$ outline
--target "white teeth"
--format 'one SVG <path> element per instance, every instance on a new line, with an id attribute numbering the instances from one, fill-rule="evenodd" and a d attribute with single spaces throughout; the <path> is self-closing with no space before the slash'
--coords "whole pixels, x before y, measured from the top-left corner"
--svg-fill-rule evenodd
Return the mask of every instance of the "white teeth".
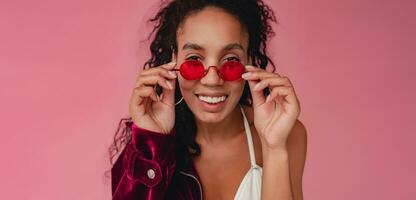
<path id="1" fill-rule="evenodd" d="M 218 103 L 224 101 L 226 98 L 226 96 L 214 97 L 207 96 L 203 96 L 199 95 L 198 98 L 203 101 L 208 103 L 215 104 L 213 103 Z"/>

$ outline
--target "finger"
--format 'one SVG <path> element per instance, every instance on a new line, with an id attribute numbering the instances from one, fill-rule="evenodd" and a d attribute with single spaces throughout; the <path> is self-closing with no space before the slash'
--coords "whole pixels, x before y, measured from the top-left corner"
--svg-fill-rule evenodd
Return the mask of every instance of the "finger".
<path id="1" fill-rule="evenodd" d="M 173 86 L 173 89 L 170 90 L 166 90 L 164 89 L 160 98 L 161 101 L 166 104 L 172 106 L 174 106 L 175 95 L 176 79 L 172 79 L 174 80 L 168 80 L 169 84 Z"/>
<path id="2" fill-rule="evenodd" d="M 175 72 L 173 71 L 169 71 L 168 69 L 160 68 L 159 69 L 157 72 L 157 75 L 160 75 L 168 79 L 173 79 L 177 78 L 177 76 Z"/>
<path id="3" fill-rule="evenodd" d="M 142 79 L 144 78 L 142 77 L 146 77 L 150 76 L 152 77 L 159 76 L 165 79 L 170 80 L 177 78 L 177 76 L 175 72 L 166 70 L 161 70 L 159 71 L 146 74 L 141 74 L 137 77 L 136 82 Z"/>
<path id="4" fill-rule="evenodd" d="M 157 95 L 155 90 L 151 87 L 137 87 L 139 88 L 135 88 L 133 93 L 134 97 L 133 98 L 133 102 L 136 102 L 136 105 L 141 105 L 146 98 L 149 98 L 153 100 L 154 101 L 159 101 L 159 99 L 158 95 Z"/>
<path id="5" fill-rule="evenodd" d="M 298 102 L 295 94 L 294 91 L 293 87 L 289 87 L 283 86 L 281 87 L 276 87 L 272 89 L 269 95 L 266 100 L 266 102 L 269 102 L 276 99 L 279 96 L 281 96 L 283 100 L 289 104 L 293 105 L 297 105 Z M 284 103 L 283 101 L 282 103 Z"/>
<path id="6" fill-rule="evenodd" d="M 168 70 L 175 68 L 176 64 L 176 61 L 173 61 L 168 63 L 158 66 L 160 67 Z"/>
<path id="7" fill-rule="evenodd" d="M 289 87 L 292 86 L 288 78 L 276 77 L 270 77 L 272 78 L 268 78 L 264 79 L 257 83 L 253 89 L 255 91 L 259 91 L 264 89 L 267 87 L 272 88 L 278 86 L 285 86 Z"/>
<path id="8" fill-rule="evenodd" d="M 148 86 L 154 86 L 157 84 L 164 88 L 165 89 L 172 90 L 173 88 L 173 86 L 164 78 L 160 76 L 155 75 L 151 76 L 150 75 L 148 76 L 141 76 L 139 80 L 136 83 L 135 87 L 139 87 L 143 85 Z"/>
<path id="9" fill-rule="evenodd" d="M 276 77 L 280 77 L 280 75 L 279 74 L 265 71 L 250 71 L 252 72 L 247 72 L 242 75 L 242 78 L 246 80 L 262 80 L 267 78 Z"/>
<path id="10" fill-rule="evenodd" d="M 139 76 L 138 78 L 138 80 L 140 76 L 158 75 L 162 76 L 169 79 L 173 79 L 177 77 L 176 75 L 177 74 L 172 71 L 169 71 L 175 67 L 175 64 L 169 65 L 166 64 L 161 66 L 148 69 L 142 71 Z"/>
<path id="11" fill-rule="evenodd" d="M 263 93 L 263 91 L 255 91 L 253 90 L 255 86 L 258 81 L 250 80 L 248 82 L 250 90 L 252 97 L 253 103 L 253 107 L 259 106 L 265 102 L 265 97 Z"/>
<path id="12" fill-rule="evenodd" d="M 251 71 L 249 72 L 254 71 L 266 71 L 267 73 L 267 70 L 260 67 L 258 67 L 250 65 L 245 65 L 246 72 L 247 71 Z M 279 74 L 277 72 L 273 72 L 271 73 L 276 73 Z"/>
<path id="13" fill-rule="evenodd" d="M 271 72 L 266 70 L 267 69 L 263 69 L 260 67 L 258 67 L 250 65 L 245 65 L 245 68 L 247 72 L 259 71 L 263 71 L 267 72 L 274 73 L 280 76 L 280 74 L 274 71 Z"/>

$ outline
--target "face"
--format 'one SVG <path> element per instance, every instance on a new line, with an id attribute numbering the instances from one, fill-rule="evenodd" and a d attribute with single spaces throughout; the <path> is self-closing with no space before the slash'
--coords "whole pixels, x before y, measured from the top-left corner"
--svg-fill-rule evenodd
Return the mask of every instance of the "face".
<path id="1" fill-rule="evenodd" d="M 200 61 L 207 71 L 204 77 L 194 80 L 188 80 L 179 74 L 178 78 L 180 90 L 185 101 L 190 109 L 198 120 L 209 123 L 216 123 L 221 121 L 231 114 L 236 107 L 243 92 L 245 82 L 242 78 L 232 81 L 227 81 L 223 79 L 219 73 L 221 66 L 227 62 L 239 62 L 244 65 L 247 64 L 247 58 L 248 36 L 238 19 L 219 8 L 213 7 L 207 7 L 202 10 L 188 16 L 178 30 L 177 35 L 177 40 L 178 52 L 176 56 L 177 67 L 187 61 Z"/>

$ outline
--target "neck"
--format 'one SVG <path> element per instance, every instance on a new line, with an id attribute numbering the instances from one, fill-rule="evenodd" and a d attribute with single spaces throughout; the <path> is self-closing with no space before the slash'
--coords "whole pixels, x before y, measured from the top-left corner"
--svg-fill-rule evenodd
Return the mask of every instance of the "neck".
<path id="1" fill-rule="evenodd" d="M 203 141 L 207 143 L 215 143 L 218 141 L 223 141 L 234 138 L 242 132 L 244 131 L 244 126 L 243 117 L 239 106 L 236 106 L 232 112 L 223 120 L 217 123 L 207 123 L 200 120 L 196 118 L 197 133 L 196 135 L 197 141 Z"/>

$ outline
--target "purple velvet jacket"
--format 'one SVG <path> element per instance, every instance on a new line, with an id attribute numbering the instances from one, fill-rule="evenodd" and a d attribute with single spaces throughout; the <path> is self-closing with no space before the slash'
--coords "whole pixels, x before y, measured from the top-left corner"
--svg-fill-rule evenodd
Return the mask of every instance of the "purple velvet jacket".
<path id="1" fill-rule="evenodd" d="M 202 188 L 193 161 L 183 167 L 178 168 L 174 153 L 175 137 L 176 133 L 174 129 L 171 134 L 163 134 L 143 129 L 138 127 L 132 122 L 132 137 L 131 142 L 127 144 L 111 169 L 112 179 L 112 190 L 113 200 L 158 200 L 166 199 L 189 200 L 195 200 L 202 199 Z"/>

